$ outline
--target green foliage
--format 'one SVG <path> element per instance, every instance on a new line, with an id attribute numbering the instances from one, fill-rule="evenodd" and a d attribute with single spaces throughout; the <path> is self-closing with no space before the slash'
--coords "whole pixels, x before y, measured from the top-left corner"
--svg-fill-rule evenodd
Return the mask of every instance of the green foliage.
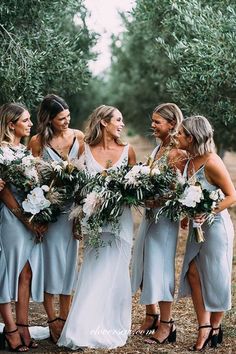
<path id="1" fill-rule="evenodd" d="M 120 38 L 114 38 L 112 47 L 113 59 L 107 93 L 109 98 L 121 109 L 125 116 L 142 134 L 149 125 L 147 117 L 155 106 L 162 102 L 172 101 L 178 104 L 186 115 L 195 114 L 202 114 L 211 119 L 215 130 L 215 137 L 218 147 L 231 148 L 236 149 L 236 142 L 234 138 L 236 132 L 235 115 L 236 101 L 235 78 L 236 56 L 235 48 L 236 34 L 235 24 L 236 18 L 236 5 L 229 0 L 162 0 L 137 0 L 136 5 L 130 17 L 123 18 L 127 30 Z"/>
<path id="2" fill-rule="evenodd" d="M 165 50 L 169 58 L 178 68 L 177 73 L 174 77 L 169 78 L 167 85 L 175 100 L 178 100 L 188 113 L 199 113 L 205 115 L 210 118 L 215 129 L 215 137 L 219 147 L 222 143 L 225 148 L 236 148 L 236 144 L 233 137 L 236 132 L 235 120 L 236 108 L 236 84 L 234 75 L 236 63 L 236 53 L 235 49 L 236 31 L 235 27 L 236 15 L 236 5 L 229 6 L 225 1 L 208 2 L 196 0 L 187 1 L 182 0 L 177 2 L 172 1 L 173 11 L 170 16 L 163 18 L 163 23 L 170 36 L 172 35 L 172 41 L 168 43 L 162 36 L 157 37 L 160 44 Z"/>
<path id="3" fill-rule="evenodd" d="M 1 40 L 0 53 L 0 83 L 1 87 L 0 104 L 9 101 L 20 101 L 25 103 L 29 109 L 35 107 L 43 96 L 49 92 L 54 92 L 63 96 L 79 92 L 88 79 L 89 75 L 87 63 L 92 56 L 89 50 L 95 41 L 95 34 L 89 32 L 85 24 L 86 10 L 83 4 L 83 0 L 30 0 L 2 0 L 0 6 L 0 36 Z M 76 15 L 78 24 L 74 21 Z"/>

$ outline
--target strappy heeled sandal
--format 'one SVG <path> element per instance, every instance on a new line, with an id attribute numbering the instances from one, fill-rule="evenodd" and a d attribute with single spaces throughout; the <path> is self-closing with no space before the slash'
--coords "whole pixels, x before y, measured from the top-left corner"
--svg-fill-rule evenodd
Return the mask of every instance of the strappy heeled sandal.
<path id="1" fill-rule="evenodd" d="M 49 325 L 49 330 L 50 337 L 51 343 L 52 341 L 55 345 L 56 344 L 59 338 L 59 336 L 57 336 L 54 334 L 53 333 Z M 52 320 L 47 321 L 47 322 L 50 326 L 51 323 L 58 321 L 58 317 L 57 317 Z"/>
<path id="2" fill-rule="evenodd" d="M 153 337 L 153 336 L 148 339 L 144 341 L 145 343 L 153 345 L 154 344 L 163 344 L 167 342 L 169 343 L 173 343 L 176 342 L 176 336 L 177 332 L 175 328 L 174 330 L 174 320 L 170 319 L 172 320 L 168 321 L 160 320 L 161 323 L 171 324 L 169 335 L 162 341 L 159 341 L 157 338 Z"/>
<path id="3" fill-rule="evenodd" d="M 29 348 L 34 349 L 38 348 L 38 345 L 35 340 L 31 338 L 30 342 L 28 343 L 30 344 L 26 344 L 23 336 L 22 335 L 21 333 L 20 335 L 23 345 L 27 346 Z M 16 323 L 16 326 L 19 327 L 23 327 L 27 328 L 30 326 L 27 324 L 22 324 Z"/>
<path id="4" fill-rule="evenodd" d="M 188 350 L 193 351 L 203 351 L 204 349 L 207 345 L 211 339 L 212 335 L 212 326 L 210 325 L 201 325 L 203 326 L 199 326 L 198 331 L 202 329 L 203 328 L 211 328 L 211 329 L 208 336 L 203 344 L 204 345 L 200 348 L 196 348 L 196 345 L 195 345 L 191 348 Z"/>
<path id="5" fill-rule="evenodd" d="M 146 313 L 146 316 L 149 316 L 153 318 L 153 321 L 151 325 L 146 329 L 145 330 L 141 330 L 139 329 L 134 332 L 134 335 L 149 335 L 156 331 L 158 327 L 157 322 L 158 324 L 159 314 L 154 314 Z"/>
<path id="6" fill-rule="evenodd" d="M 18 330 L 18 328 L 12 331 L 6 331 L 4 326 L 3 332 L 0 335 L 0 350 L 4 350 L 6 347 L 6 342 L 8 346 L 10 352 L 21 352 L 19 353 L 27 352 L 29 349 L 29 347 L 23 344 L 19 344 L 17 347 L 13 348 L 8 338 L 7 339 L 7 335 L 10 335 L 17 332 Z"/>
<path id="7" fill-rule="evenodd" d="M 211 339 L 211 347 L 213 348 L 217 348 L 218 344 L 221 344 L 223 340 L 223 331 L 221 327 L 221 324 L 219 327 L 213 328 L 212 326 L 212 332 L 216 330 L 219 330 L 218 334 L 212 334 Z"/>

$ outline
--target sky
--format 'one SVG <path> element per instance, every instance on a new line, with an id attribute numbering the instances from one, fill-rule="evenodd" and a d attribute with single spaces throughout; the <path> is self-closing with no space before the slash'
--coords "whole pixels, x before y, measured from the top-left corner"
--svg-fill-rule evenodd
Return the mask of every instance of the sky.
<path id="1" fill-rule="evenodd" d="M 118 11 L 127 12 L 125 11 L 130 11 L 135 4 L 135 0 L 85 0 L 84 3 L 91 15 L 86 21 L 89 28 L 101 34 L 97 44 L 94 48 L 95 51 L 100 53 L 96 62 L 90 62 L 90 68 L 95 75 L 99 74 L 109 67 L 111 59 L 110 55 L 109 46 L 110 42 L 110 37 L 112 33 L 117 34 L 121 33 L 124 29 Z"/>

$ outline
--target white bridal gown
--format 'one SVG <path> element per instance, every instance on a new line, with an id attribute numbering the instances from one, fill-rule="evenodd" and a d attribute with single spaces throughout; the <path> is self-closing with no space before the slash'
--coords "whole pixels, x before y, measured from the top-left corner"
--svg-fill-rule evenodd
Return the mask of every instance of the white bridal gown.
<path id="1" fill-rule="evenodd" d="M 131 321 L 131 290 L 129 268 L 133 231 L 133 223 L 130 208 L 126 208 L 120 218 L 120 232 L 118 237 L 114 235 L 108 225 L 103 228 L 102 238 L 105 243 L 105 247 L 100 247 L 98 255 L 94 248 L 86 246 L 84 252 L 84 260 L 80 270 L 77 286 L 71 309 L 60 338 L 57 344 L 60 346 L 65 346 L 75 350 L 79 347 L 102 348 L 110 349 L 125 345 L 130 331 Z M 94 158 L 88 145 L 85 145 L 85 152 L 83 156 L 87 170 L 93 174 L 105 170 L 97 162 Z M 129 146 L 126 145 L 119 159 L 110 169 L 114 169 L 128 163 L 128 152 Z"/>

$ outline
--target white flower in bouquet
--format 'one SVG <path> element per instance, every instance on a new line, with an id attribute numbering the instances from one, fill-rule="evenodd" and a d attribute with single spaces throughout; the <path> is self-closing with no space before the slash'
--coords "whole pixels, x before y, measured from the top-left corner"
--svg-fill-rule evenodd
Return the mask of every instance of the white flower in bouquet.
<path id="1" fill-rule="evenodd" d="M 157 167 L 153 167 L 155 168 L 152 168 L 150 173 L 152 177 L 153 176 L 156 175 L 160 175 L 161 172 L 159 168 Z"/>
<path id="2" fill-rule="evenodd" d="M 0 163 L 6 165 L 10 165 L 11 162 L 17 159 L 16 158 L 14 151 L 12 150 L 8 147 L 2 147 L 1 150 L 0 159 Z"/>
<path id="3" fill-rule="evenodd" d="M 72 161 L 74 166 L 79 170 L 85 170 L 86 168 L 85 157 L 84 153 L 79 159 L 73 159 Z"/>
<path id="4" fill-rule="evenodd" d="M 139 178 L 140 179 L 142 175 L 149 175 L 151 170 L 150 171 L 150 167 L 145 165 L 134 165 L 129 172 L 125 175 L 124 179 L 126 182 L 126 184 L 133 185 L 135 185 L 136 186 L 140 184 Z"/>
<path id="5" fill-rule="evenodd" d="M 97 210 L 101 204 L 101 199 L 98 193 L 94 191 L 90 193 L 86 196 L 86 197 L 84 201 L 83 210 L 83 211 L 87 218 L 91 216 Z"/>
<path id="6" fill-rule="evenodd" d="M 23 201 L 22 206 L 25 211 L 30 213 L 33 215 L 37 214 L 42 210 L 49 207 L 51 204 L 51 202 L 47 199 L 45 198 L 44 194 L 44 190 L 40 187 L 36 187 L 28 194 L 26 200 Z"/>
<path id="7" fill-rule="evenodd" d="M 30 155 L 26 156 L 22 158 L 22 163 L 24 167 L 32 167 L 32 166 L 34 163 L 34 157 L 33 157 Z"/>
<path id="8" fill-rule="evenodd" d="M 16 151 L 15 155 L 16 159 L 22 159 L 25 155 L 25 151 L 24 150 L 20 150 L 20 149 Z"/>
<path id="9" fill-rule="evenodd" d="M 50 189 L 50 187 L 46 185 L 42 185 L 41 188 L 43 191 L 48 192 Z"/>
<path id="10" fill-rule="evenodd" d="M 218 201 L 224 199 L 224 195 L 222 191 L 219 189 L 212 191 L 209 196 L 211 200 L 212 199 L 214 201 Z"/>
<path id="11" fill-rule="evenodd" d="M 66 168 L 69 164 L 70 163 L 66 160 L 64 161 L 63 162 L 63 167 Z"/>
<path id="12" fill-rule="evenodd" d="M 36 184 L 39 180 L 39 179 L 37 171 L 34 167 L 32 169 L 32 167 L 30 168 L 26 168 L 24 172 L 25 176 L 30 179 L 34 180 Z"/>
<path id="13" fill-rule="evenodd" d="M 149 175 L 151 171 L 150 167 L 145 165 L 141 165 L 140 168 L 140 173 L 142 174 Z"/>
<path id="14" fill-rule="evenodd" d="M 188 207 L 196 207 L 196 204 L 200 202 L 201 199 L 205 199 L 204 198 L 202 191 L 201 186 L 197 185 L 190 185 L 192 186 L 188 186 L 185 190 L 181 197 L 180 195 L 179 202 L 183 205 L 184 205 Z"/>
<path id="15" fill-rule="evenodd" d="M 183 185 L 186 183 L 186 179 L 182 174 L 179 169 L 176 169 L 176 173 L 177 181 L 178 184 Z"/>
<path id="16" fill-rule="evenodd" d="M 51 165 L 54 171 L 55 170 L 56 172 L 60 172 L 63 168 L 61 164 L 55 161 L 54 160 L 51 164 Z"/>

